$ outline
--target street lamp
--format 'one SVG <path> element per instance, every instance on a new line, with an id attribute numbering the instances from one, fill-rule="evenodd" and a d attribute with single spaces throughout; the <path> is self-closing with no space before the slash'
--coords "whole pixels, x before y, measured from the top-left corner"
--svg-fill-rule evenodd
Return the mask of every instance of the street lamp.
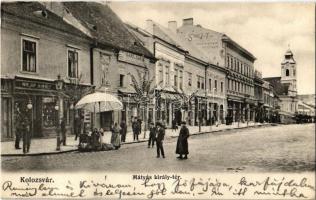
<path id="1" fill-rule="evenodd" d="M 60 102 L 60 93 L 63 88 L 63 84 L 64 84 L 63 80 L 62 80 L 60 75 L 58 75 L 57 78 L 57 80 L 55 81 L 57 93 L 58 97 L 57 96 L 57 101 L 55 107 L 54 107 L 57 112 L 57 120 L 56 129 L 57 141 L 56 150 L 59 151 L 60 149 L 60 119 L 61 115 L 60 117 L 61 110 L 60 112 L 61 107 Z"/>
<path id="2" fill-rule="evenodd" d="M 27 109 L 30 111 L 31 115 L 32 116 L 28 116 L 31 118 L 30 121 L 31 125 L 30 123 L 30 129 L 28 131 L 34 130 L 33 129 L 33 114 L 32 109 L 33 107 L 31 99 L 30 98 L 27 105 Z"/>

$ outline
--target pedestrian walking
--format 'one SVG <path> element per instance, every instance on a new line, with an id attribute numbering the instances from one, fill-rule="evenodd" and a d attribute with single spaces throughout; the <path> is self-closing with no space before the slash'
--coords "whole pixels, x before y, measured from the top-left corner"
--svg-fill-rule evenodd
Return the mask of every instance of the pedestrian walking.
<path id="1" fill-rule="evenodd" d="M 176 150 L 176 154 L 180 154 L 179 155 L 177 158 L 181 159 L 185 159 L 189 158 L 186 156 L 189 154 L 188 147 L 188 142 L 187 140 L 189 136 L 189 131 L 187 127 L 186 126 L 186 122 L 182 121 L 184 122 L 181 122 L 181 127 L 179 135 L 177 142 Z M 184 158 L 183 156 L 184 154 Z"/>
<path id="2" fill-rule="evenodd" d="M 157 125 L 157 134 L 156 139 L 157 137 L 156 141 L 157 149 L 157 158 L 159 158 L 161 154 L 164 159 L 165 157 L 163 145 L 163 142 L 165 134 L 165 130 L 163 125 L 162 124 L 158 122 Z"/>
<path id="3" fill-rule="evenodd" d="M 172 121 L 172 132 L 175 131 L 179 130 L 178 129 L 176 118 L 175 117 Z"/>
<path id="4" fill-rule="evenodd" d="M 16 122 L 15 141 L 15 149 L 21 149 L 20 145 L 20 141 L 22 136 L 23 129 L 22 128 L 21 122 L 22 124 L 22 114 L 19 109 L 18 107 L 16 113 L 17 111 L 15 122 Z"/>
<path id="5" fill-rule="evenodd" d="M 126 141 L 127 127 L 127 126 L 124 120 L 120 123 L 121 131 L 120 129 L 121 138 L 121 142 L 125 142 Z"/>
<path id="6" fill-rule="evenodd" d="M 120 127 L 119 127 L 117 122 L 115 122 L 115 123 L 111 131 L 112 131 L 111 142 L 111 143 L 114 147 L 116 150 L 120 148 Z"/>
<path id="7" fill-rule="evenodd" d="M 150 133 L 149 134 L 148 147 L 149 149 L 151 145 L 153 149 L 156 138 L 156 127 L 155 127 L 153 122 L 151 122 L 149 126 L 150 126 L 149 129 Z"/>
<path id="8" fill-rule="evenodd" d="M 138 135 L 140 134 L 139 130 L 140 132 L 139 128 L 140 130 L 139 125 L 137 118 L 138 117 L 135 117 L 132 123 L 133 135 L 134 141 L 137 140 L 138 141 L 139 140 Z"/>
<path id="9" fill-rule="evenodd" d="M 137 121 L 139 130 L 138 128 L 138 135 L 141 134 L 142 130 L 142 119 L 138 118 Z"/>
<path id="10" fill-rule="evenodd" d="M 64 145 L 62 146 L 66 146 L 66 137 L 67 139 L 66 132 L 66 125 L 65 118 L 61 118 L 61 122 L 60 124 L 61 130 L 61 134 L 62 138 L 60 142 Z"/>
<path id="11" fill-rule="evenodd" d="M 23 141 L 23 153 L 28 153 L 30 148 L 31 140 L 30 123 L 30 122 L 26 114 L 21 113 L 20 120 L 20 130 L 22 135 Z"/>
<path id="12" fill-rule="evenodd" d="M 77 115 L 75 118 L 74 127 L 75 125 L 74 129 L 75 135 L 75 139 L 76 141 L 78 137 L 79 137 L 81 133 L 82 122 L 81 124 L 81 118 Z"/>

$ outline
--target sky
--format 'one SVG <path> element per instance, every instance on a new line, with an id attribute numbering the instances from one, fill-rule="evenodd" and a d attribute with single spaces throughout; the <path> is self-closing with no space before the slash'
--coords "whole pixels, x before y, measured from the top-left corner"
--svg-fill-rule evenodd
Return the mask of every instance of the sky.
<path id="1" fill-rule="evenodd" d="M 287 49 L 291 49 L 297 62 L 297 80 L 298 94 L 315 94 L 315 8 L 313 3 L 255 3 L 201 2 L 197 3 L 187 2 L 109 2 L 108 4 L 118 15 L 124 22 L 128 22 L 144 28 L 146 19 L 151 19 L 166 27 L 169 21 L 176 20 L 179 27 L 182 25 L 182 19 L 191 17 L 194 18 L 194 24 L 199 24 L 206 28 L 219 32 L 224 33 L 253 54 L 257 58 L 254 67 L 263 73 L 263 77 L 271 77 L 280 76 L 281 72 L 281 63 Z"/>

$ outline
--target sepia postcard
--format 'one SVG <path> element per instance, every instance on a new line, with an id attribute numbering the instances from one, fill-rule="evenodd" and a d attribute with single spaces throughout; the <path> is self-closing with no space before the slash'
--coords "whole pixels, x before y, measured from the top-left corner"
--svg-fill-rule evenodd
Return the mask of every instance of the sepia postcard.
<path id="1" fill-rule="evenodd" d="M 281 200 L 294 199 L 315 200 L 315 2 L 288 2 L 156 1 L 1 1 L 1 179 L 1 199 L 226 199 L 276 199 Z"/>

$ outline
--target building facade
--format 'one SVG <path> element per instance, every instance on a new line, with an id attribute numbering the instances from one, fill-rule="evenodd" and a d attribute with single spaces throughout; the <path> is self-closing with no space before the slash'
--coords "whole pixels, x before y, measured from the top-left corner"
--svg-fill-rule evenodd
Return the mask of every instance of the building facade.
<path id="1" fill-rule="evenodd" d="M 294 116 L 298 109 L 297 87 L 296 84 L 296 62 L 293 54 L 291 50 L 287 50 L 281 63 L 281 77 L 270 77 L 263 79 L 271 84 L 280 100 L 279 107 L 280 105 L 280 117 L 282 123 L 294 123 Z"/>
<path id="2" fill-rule="evenodd" d="M 110 111 L 97 113 L 92 116 L 92 122 L 93 126 L 99 128 L 101 127 L 106 130 L 110 130 L 111 127 L 115 122 L 120 123 L 125 120 L 130 129 L 131 123 L 131 118 L 137 116 L 144 120 L 147 115 L 144 108 L 140 110 L 140 103 L 136 101 L 134 97 L 136 92 L 132 86 L 131 75 L 137 77 L 138 73 L 142 74 L 153 69 L 155 64 L 155 60 L 152 54 L 145 48 L 142 45 L 134 35 L 130 34 L 125 25 L 113 11 L 106 5 L 95 2 L 55 2 L 49 6 L 74 26 L 90 37 L 93 41 L 90 45 L 91 69 L 91 81 L 97 90 L 108 93 L 117 97 L 122 101 L 124 107 L 122 111 Z M 149 104 L 151 111 L 154 104 Z"/>
<path id="3" fill-rule="evenodd" d="M 85 35 L 78 31 L 72 26 L 64 22 L 60 17 L 53 13 L 46 10 L 44 6 L 36 2 L 1 3 L 1 53 L 1 58 L 2 64 L 1 69 L 2 131 L 1 140 L 11 139 L 15 136 L 16 118 L 19 112 L 27 114 L 31 122 L 30 126 L 33 137 L 39 137 L 48 136 L 55 133 L 56 127 L 60 118 L 64 118 L 69 129 L 73 120 L 73 100 L 69 95 L 75 95 L 74 92 L 79 94 L 89 90 L 92 86 L 91 84 L 89 67 L 90 63 L 89 50 L 89 40 Z M 58 91 L 57 79 L 63 82 L 61 91 Z"/>
<path id="4" fill-rule="evenodd" d="M 227 108 L 228 106 L 226 117 L 231 121 L 237 121 L 254 120 L 255 113 L 254 88 L 254 62 L 256 58 L 249 52 L 224 34 L 213 31 L 202 27 L 202 26 L 193 24 L 193 18 L 183 19 L 183 25 L 178 30 L 178 34 L 192 44 L 196 46 L 207 55 L 208 62 L 214 65 L 229 70 L 225 81 L 227 101 Z"/>

